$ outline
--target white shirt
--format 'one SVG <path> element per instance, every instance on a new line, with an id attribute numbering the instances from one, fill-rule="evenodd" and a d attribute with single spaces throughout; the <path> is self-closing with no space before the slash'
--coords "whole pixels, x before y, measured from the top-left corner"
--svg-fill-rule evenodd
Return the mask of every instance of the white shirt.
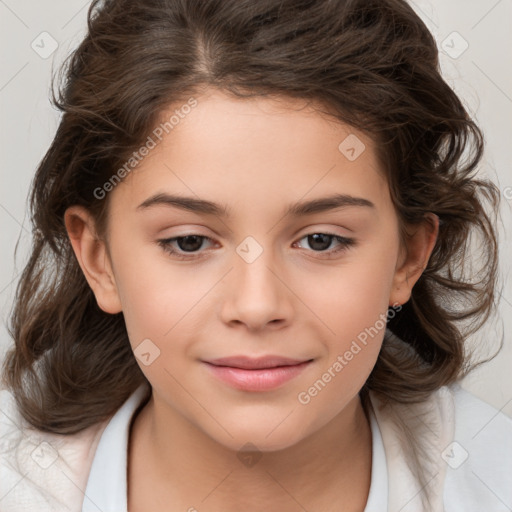
<path id="1" fill-rule="evenodd" d="M 512 419 L 477 397 L 455 384 L 439 388 L 422 403 L 406 404 L 384 400 L 369 392 L 374 416 L 370 414 L 373 446 L 373 457 L 370 494 L 365 512 L 512 512 Z M 36 512 L 126 511 L 126 466 L 130 420 L 145 391 L 140 387 L 111 418 L 72 435 L 51 434 L 34 429 L 22 417 L 10 392 L 0 389 L 0 512 Z"/>
<path id="2" fill-rule="evenodd" d="M 103 432 L 96 450 L 86 488 L 82 512 L 127 512 L 127 461 L 129 430 L 132 418 L 138 406 L 146 394 L 146 386 L 142 385 L 123 405 L 111 419 Z M 388 486 L 385 453 L 381 435 L 375 416 L 370 408 L 370 425 L 372 436 L 372 457 L 371 482 L 368 499 L 364 512 L 382 512 L 382 506 L 388 501 Z"/>

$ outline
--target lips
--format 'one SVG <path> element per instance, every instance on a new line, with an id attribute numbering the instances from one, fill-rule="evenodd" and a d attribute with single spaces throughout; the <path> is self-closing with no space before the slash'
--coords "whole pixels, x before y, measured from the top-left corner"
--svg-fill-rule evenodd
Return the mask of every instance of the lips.
<path id="1" fill-rule="evenodd" d="M 247 356 L 237 356 L 214 359 L 215 360 L 205 361 L 216 366 L 224 366 L 249 370 L 255 370 L 269 368 L 275 368 L 281 366 L 291 366 L 300 364 L 309 361 L 304 359 L 293 359 L 279 356 L 275 356 L 268 356 L 256 358 L 252 358 Z"/>
<path id="2" fill-rule="evenodd" d="M 294 359 L 274 355 L 256 358 L 252 358 L 247 356 L 236 356 L 232 357 L 215 359 L 210 361 L 204 361 L 204 363 L 210 373 L 217 379 L 233 388 L 244 391 L 251 391 L 256 392 L 269 391 L 283 386 L 284 384 L 300 374 L 310 365 L 313 360 Z"/>

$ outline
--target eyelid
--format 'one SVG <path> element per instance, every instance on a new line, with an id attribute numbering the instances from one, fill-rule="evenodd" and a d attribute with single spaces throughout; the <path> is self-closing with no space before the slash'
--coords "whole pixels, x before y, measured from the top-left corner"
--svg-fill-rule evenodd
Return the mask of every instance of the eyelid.
<path id="1" fill-rule="evenodd" d="M 166 252 L 180 259 L 186 260 L 197 259 L 204 257 L 208 250 L 203 250 L 200 252 L 195 252 L 191 253 L 181 252 L 177 250 L 170 248 L 170 244 L 180 238 L 184 238 L 190 236 L 195 236 L 204 240 L 211 242 L 215 245 L 215 241 L 210 237 L 197 233 L 191 233 L 187 233 L 157 240 L 157 244 Z"/>
<path id="2" fill-rule="evenodd" d="M 314 230 L 316 231 L 308 232 L 298 238 L 297 242 L 294 242 L 294 245 L 299 242 L 303 239 L 313 234 L 321 234 L 329 236 L 338 241 L 340 245 L 337 248 L 329 250 L 321 251 L 305 250 L 308 252 L 314 254 L 323 255 L 327 255 L 324 258 L 343 252 L 358 244 L 355 238 L 348 237 L 327 231 L 328 230 Z"/>
<path id="3" fill-rule="evenodd" d="M 316 222 L 318 223 L 313 223 L 306 226 L 297 231 L 295 236 L 299 236 L 300 233 L 304 233 L 301 236 L 317 233 L 329 234 L 329 235 L 348 238 L 340 231 L 342 230 L 351 232 L 355 231 L 345 226 L 334 226 L 328 223 L 320 223 Z M 341 232 L 334 232 L 338 230 Z"/>
<path id="4" fill-rule="evenodd" d="M 337 248 L 323 251 L 318 251 L 303 249 L 307 252 L 320 255 L 320 259 L 326 259 L 333 255 L 346 251 L 357 244 L 356 239 L 337 234 L 327 229 L 311 229 L 294 240 L 293 244 L 294 246 L 303 239 L 314 234 L 322 234 L 333 238 L 333 240 L 339 242 Z M 215 240 L 208 236 L 192 232 L 182 234 L 157 240 L 158 245 L 166 252 L 170 255 L 180 260 L 188 261 L 197 260 L 207 256 L 210 250 L 206 249 L 199 252 L 182 252 L 171 247 L 171 243 L 180 238 L 185 238 L 189 236 L 194 236 L 206 241 L 216 244 Z"/>

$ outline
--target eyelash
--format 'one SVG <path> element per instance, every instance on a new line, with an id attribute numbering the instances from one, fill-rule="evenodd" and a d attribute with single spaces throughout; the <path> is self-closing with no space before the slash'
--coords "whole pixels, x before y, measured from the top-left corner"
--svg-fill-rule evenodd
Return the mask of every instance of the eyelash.
<path id="1" fill-rule="evenodd" d="M 184 253 L 177 251 L 171 247 L 171 243 L 179 239 L 185 238 L 189 236 L 194 236 L 206 240 L 213 241 L 212 239 L 206 236 L 190 233 L 176 237 L 158 240 L 158 244 L 164 251 L 180 260 L 188 260 L 197 259 L 203 256 L 204 252 L 202 254 L 194 253 Z M 323 234 L 332 237 L 340 243 L 340 245 L 336 250 L 312 251 L 322 254 L 328 254 L 330 255 L 339 253 L 346 250 L 355 245 L 356 241 L 352 238 L 343 237 L 332 233 L 324 232 L 313 232 L 305 235 L 299 239 L 299 241 L 313 234 Z"/>

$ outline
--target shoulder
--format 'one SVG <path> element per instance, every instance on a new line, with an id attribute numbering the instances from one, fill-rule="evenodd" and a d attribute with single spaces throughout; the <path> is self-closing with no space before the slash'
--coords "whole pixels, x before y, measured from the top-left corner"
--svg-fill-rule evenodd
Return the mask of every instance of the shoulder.
<path id="1" fill-rule="evenodd" d="M 474 438 L 478 436 L 482 439 L 491 440 L 493 435 L 504 436 L 506 438 L 512 434 L 512 419 L 501 411 L 463 388 L 458 382 L 448 388 L 453 397 L 455 410 L 455 417 L 457 421 L 455 425 L 456 431 L 459 435 Z"/>
<path id="2" fill-rule="evenodd" d="M 512 511 L 512 489 L 510 482 L 512 471 L 512 419 L 466 390 L 457 383 L 449 386 L 444 386 L 431 394 L 427 400 L 417 403 L 399 403 L 381 399 L 374 393 L 370 394 L 385 448 L 388 473 L 391 510 L 401 510 L 405 512 L 423 510 L 446 510 L 453 512 Z"/>
<path id="3" fill-rule="evenodd" d="M 512 419 L 500 411 L 463 388 L 458 383 L 447 388 L 453 397 L 454 411 L 454 433 L 452 442 L 447 446 L 441 455 L 447 465 L 445 488 L 445 501 L 451 510 L 468 512 L 485 510 L 508 511 L 512 510 L 512 486 L 510 485 L 512 472 Z"/>
<path id="4" fill-rule="evenodd" d="M 38 512 L 80 511 L 88 475 L 96 447 L 106 422 L 100 423 L 74 435 L 61 435 L 39 431 L 28 424 L 20 414 L 13 395 L 7 389 L 0 389 L 0 470 L 2 485 L 2 492 L 0 498 L 0 511 L 23 512 L 38 510 Z M 71 503 L 77 504 L 75 508 L 69 508 Z"/>

